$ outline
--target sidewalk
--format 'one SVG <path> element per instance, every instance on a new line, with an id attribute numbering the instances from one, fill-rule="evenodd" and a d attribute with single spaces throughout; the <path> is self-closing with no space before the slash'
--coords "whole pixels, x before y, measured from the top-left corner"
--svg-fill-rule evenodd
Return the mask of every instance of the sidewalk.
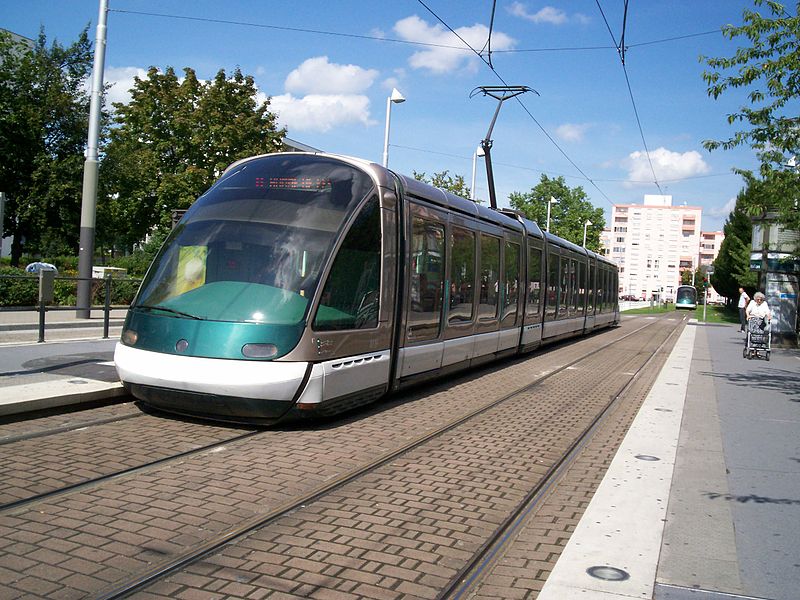
<path id="1" fill-rule="evenodd" d="M 103 339 L 104 314 L 102 310 L 92 310 L 90 319 L 77 318 L 76 311 L 47 311 L 45 315 L 45 343 L 39 343 L 39 314 L 35 311 L 0 311 L 0 417 L 37 410 L 108 399 L 125 395 L 113 365 L 113 350 L 123 325 L 126 309 L 113 309 L 110 316 L 108 339 Z"/>
<path id="2" fill-rule="evenodd" d="M 650 598 L 657 600 L 726 600 L 753 598 L 797 600 L 800 584 L 800 350 L 773 349 L 771 361 L 742 359 L 743 337 L 734 325 L 707 325 L 690 322 L 678 342 L 622 444 L 607 473 L 538 598 L 544 600 Z"/>
<path id="3" fill-rule="evenodd" d="M 102 337 L 104 322 L 104 311 L 100 309 L 92 309 L 88 319 L 76 317 L 76 309 L 62 310 L 48 309 L 45 313 L 45 341 L 95 338 Z M 18 310 L 6 309 L 0 311 L 0 345 L 13 344 L 38 343 L 40 313 L 35 310 Z M 109 337 L 119 337 L 128 308 L 115 308 L 110 311 L 109 326 Z"/>

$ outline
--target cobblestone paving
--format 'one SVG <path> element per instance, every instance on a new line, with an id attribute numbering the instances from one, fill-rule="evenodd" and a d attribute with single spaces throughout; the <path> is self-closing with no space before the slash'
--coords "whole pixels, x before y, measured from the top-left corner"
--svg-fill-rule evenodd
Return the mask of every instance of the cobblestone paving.
<path id="1" fill-rule="evenodd" d="M 473 425 L 440 439 L 435 446 L 414 452 L 288 517 L 137 597 L 210 597 L 253 598 L 287 593 L 307 597 L 312 588 L 316 597 L 400 597 L 428 597 L 446 579 L 558 454 L 557 448 L 574 436 L 575 421 L 591 419 L 589 406 L 617 391 L 602 378 L 613 369 L 621 373 L 652 334 L 617 344 L 622 357 L 609 358 L 586 377 L 583 390 L 574 390 L 575 372 L 567 370 L 515 403 L 513 410 L 493 411 Z M 620 335 L 615 330 L 533 356 L 423 388 L 355 416 L 304 429 L 276 430 L 131 477 L 120 477 L 96 489 L 77 492 L 0 515 L 0 582 L 6 598 L 84 598 L 177 556 L 188 548 L 281 506 L 453 419 L 508 393 Z M 180 578 L 195 578 L 196 586 Z"/>
<path id="2" fill-rule="evenodd" d="M 669 348 L 665 348 L 626 392 L 624 396 L 601 425 L 547 498 L 540 502 L 539 507 L 530 513 L 519 531 L 465 597 L 474 600 L 520 599 L 531 600 L 536 598 L 570 538 L 604 476 L 615 454 L 669 354 Z"/>
<path id="3" fill-rule="evenodd" d="M 6 440 L 17 438 L 21 436 L 34 434 L 46 434 L 48 431 L 61 428 L 78 427 L 93 421 L 103 420 L 118 417 L 124 417 L 131 414 L 141 414 L 140 410 L 131 402 L 127 402 L 94 408 L 88 410 L 80 410 L 33 419 L 26 419 L 24 415 L 17 415 L 3 418 L 0 422 L 0 444 Z"/>
<path id="4" fill-rule="evenodd" d="M 5 504 L 146 464 L 167 457 L 185 452 L 241 435 L 243 430 L 163 419 L 147 415 L 143 415 L 132 419 L 78 429 L 44 437 L 18 441 L 0 446 L 0 479 L 3 483 L 0 493 L 0 505 Z"/>
<path id="5" fill-rule="evenodd" d="M 254 534 L 214 556 L 146 589 L 145 598 L 192 598 L 213 592 L 215 597 L 280 597 L 287 593 L 300 598 L 435 598 L 490 535 L 630 377 L 616 375 L 633 371 L 643 362 L 643 357 L 632 351 L 628 357 L 615 354 L 554 376 L 537 389 L 462 426 L 431 445 L 425 446 Z M 552 517 L 575 519 L 579 509 L 571 498 Z M 568 534 L 551 542 L 550 554 L 569 538 Z"/>

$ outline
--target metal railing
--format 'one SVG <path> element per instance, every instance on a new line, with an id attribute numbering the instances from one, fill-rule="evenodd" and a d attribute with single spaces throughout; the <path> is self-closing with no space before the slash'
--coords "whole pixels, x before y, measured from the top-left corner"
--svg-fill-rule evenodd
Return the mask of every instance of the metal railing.
<path id="1" fill-rule="evenodd" d="M 33 306 L 26 304 L 0 306 L 0 312 L 7 311 L 34 310 L 38 312 L 39 343 L 45 342 L 46 313 L 52 311 L 73 311 L 86 310 L 85 308 L 71 305 L 61 305 L 55 304 L 55 281 L 69 281 L 76 282 L 85 281 L 91 281 L 98 285 L 96 289 L 93 285 L 91 298 L 95 298 L 100 286 L 103 285 L 102 304 L 92 304 L 88 310 L 103 310 L 103 339 L 107 339 L 109 335 L 111 310 L 115 307 L 112 303 L 113 287 L 115 283 L 135 286 L 134 293 L 142 279 L 114 277 L 108 274 L 105 278 L 86 278 L 63 276 L 55 276 L 55 271 L 41 270 L 37 276 L 27 275 L 0 275 L 0 283 L 4 280 L 13 280 L 33 283 L 37 281 L 38 289 L 38 296 Z M 127 309 L 133 297 L 132 293 L 130 299 L 127 304 L 116 306 Z"/>

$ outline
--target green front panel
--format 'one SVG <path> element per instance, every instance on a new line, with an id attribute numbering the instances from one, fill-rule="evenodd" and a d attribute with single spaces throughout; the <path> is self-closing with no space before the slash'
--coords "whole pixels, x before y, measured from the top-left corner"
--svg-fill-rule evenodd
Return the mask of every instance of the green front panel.
<path id="1" fill-rule="evenodd" d="M 295 347 L 303 331 L 304 324 L 286 325 L 215 321 L 203 321 L 159 314 L 152 312 L 147 313 L 131 310 L 126 321 L 126 328 L 135 331 L 138 335 L 138 341 L 133 347 L 140 349 L 170 354 L 196 357 L 247 360 L 265 360 L 263 359 L 247 359 L 242 353 L 242 347 L 246 344 L 274 344 L 278 350 L 275 358 L 285 355 Z M 188 348 L 182 353 L 176 349 L 177 342 L 182 339 L 188 341 Z"/>

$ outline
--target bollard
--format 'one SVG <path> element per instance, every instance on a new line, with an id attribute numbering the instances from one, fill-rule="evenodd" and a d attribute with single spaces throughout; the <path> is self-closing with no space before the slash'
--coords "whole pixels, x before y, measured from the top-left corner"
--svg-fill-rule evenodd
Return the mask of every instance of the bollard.
<path id="1" fill-rule="evenodd" d="M 110 308 L 111 302 L 111 274 L 106 274 L 104 283 L 105 287 L 104 319 L 103 334 L 103 339 L 108 339 L 109 335 Z"/>
<path id="2" fill-rule="evenodd" d="M 54 298 L 54 287 L 55 271 L 42 269 L 39 273 L 39 336 L 38 343 L 43 343 L 45 340 L 45 316 L 46 304 L 53 302 Z"/>

